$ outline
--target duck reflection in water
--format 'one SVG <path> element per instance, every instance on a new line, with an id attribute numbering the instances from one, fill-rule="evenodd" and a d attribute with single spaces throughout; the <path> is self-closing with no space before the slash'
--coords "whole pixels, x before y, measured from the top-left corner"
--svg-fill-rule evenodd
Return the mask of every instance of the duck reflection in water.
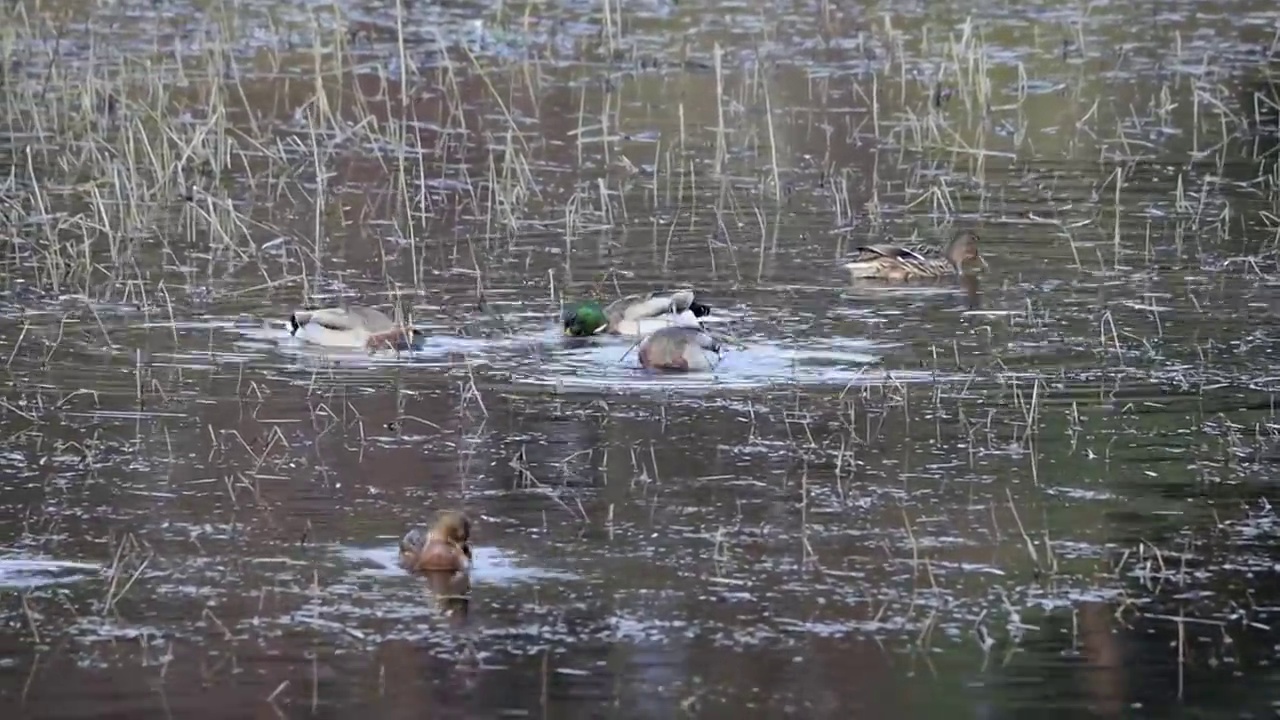
<path id="1" fill-rule="evenodd" d="M 465 622 L 469 605 L 470 573 L 473 561 L 470 540 L 471 525 L 468 517 L 462 512 L 450 511 L 440 514 L 433 526 L 428 530 L 417 528 L 410 530 L 400 542 L 399 559 L 402 567 L 425 578 L 429 589 L 440 607 L 455 625 Z"/>
<path id="2" fill-rule="evenodd" d="M 1124 654 L 1120 638 L 1112 624 L 1114 614 L 1104 602 L 1085 602 L 1079 609 L 1079 623 L 1083 654 L 1089 665 L 1084 672 L 1084 681 L 1094 717 L 1118 719 L 1124 716 L 1126 679 L 1124 669 Z"/>
<path id="3" fill-rule="evenodd" d="M 972 275 L 964 275 L 959 277 L 959 284 L 964 293 L 966 308 L 968 310 L 975 310 L 980 309 L 981 305 L 980 279 L 976 276 Z"/>

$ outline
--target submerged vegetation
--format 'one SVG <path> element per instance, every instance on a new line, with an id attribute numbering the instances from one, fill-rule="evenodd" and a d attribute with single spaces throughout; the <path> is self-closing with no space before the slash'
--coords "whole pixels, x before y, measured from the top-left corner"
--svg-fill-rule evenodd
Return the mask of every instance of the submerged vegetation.
<path id="1" fill-rule="evenodd" d="M 984 9 L 680 2 L 448 5 L 401 0 L 376 13 L 356 3 L 72 3 L 41 0 L 0 6 L 0 300 L 7 389 L 0 392 L 0 590 L 10 642 L 0 696 L 43 717 L 85 713 L 114 684 L 121 713 L 208 711 L 212 687 L 220 713 L 393 710 L 422 700 L 485 715 L 626 708 L 629 717 L 739 713 L 928 716 L 984 706 L 1168 717 L 1172 703 L 1229 716 L 1273 707 L 1275 513 L 1268 490 L 1280 432 L 1274 400 L 1280 230 L 1274 7 L 1242 0 L 1187 16 L 1158 4 Z M 655 337 L 564 338 L 576 307 L 598 329 L 610 299 L 687 286 L 724 326 L 723 343 L 687 329 Z M 422 329 L 404 354 L 312 352 L 291 341 L 300 308 L 365 305 Z M 843 267 L 860 247 L 934 245 L 968 228 L 980 234 L 983 272 L 898 283 L 854 277 Z M 424 553 L 434 535 L 409 532 L 444 508 L 466 508 L 464 546 L 471 588 L 425 583 L 398 568 L 399 538 Z M 707 373 L 647 373 L 654 357 L 691 363 L 706 337 L 723 355 Z"/>

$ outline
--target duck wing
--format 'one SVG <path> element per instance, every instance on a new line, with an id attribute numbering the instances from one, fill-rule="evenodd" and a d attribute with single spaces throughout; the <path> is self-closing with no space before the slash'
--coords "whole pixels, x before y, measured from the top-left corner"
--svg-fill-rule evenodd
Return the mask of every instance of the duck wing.
<path id="1" fill-rule="evenodd" d="M 364 331 L 373 332 L 383 332 L 393 328 L 392 322 L 386 315 L 375 309 L 364 307 L 335 307 L 295 312 L 291 319 L 295 329 L 299 327 L 313 324 L 336 332 Z"/>
<path id="2" fill-rule="evenodd" d="M 390 317 L 376 309 L 363 306 L 354 306 L 346 308 L 349 317 L 359 322 L 363 328 L 373 333 L 379 333 L 391 331 L 397 327 Z"/>
<path id="3" fill-rule="evenodd" d="M 921 262 L 929 259 L 929 249 L 921 247 L 907 247 L 899 245 L 885 243 L 860 246 L 856 248 L 857 254 L 853 259 L 854 262 L 868 261 L 878 258 L 887 258 Z"/>
<path id="4" fill-rule="evenodd" d="M 623 298 L 610 304 L 605 312 L 611 316 L 617 315 L 625 320 L 636 320 L 655 317 L 672 312 L 682 312 L 690 308 L 694 299 L 694 291 L 686 289 L 673 292 L 658 291 L 643 295 L 634 295 Z"/>

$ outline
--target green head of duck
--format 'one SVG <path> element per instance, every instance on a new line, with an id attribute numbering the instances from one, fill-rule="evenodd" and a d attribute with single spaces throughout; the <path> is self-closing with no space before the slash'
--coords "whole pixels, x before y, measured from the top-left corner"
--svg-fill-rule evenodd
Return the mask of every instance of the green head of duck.
<path id="1" fill-rule="evenodd" d="M 608 321 L 604 310 L 598 303 L 587 301 L 565 308 L 562 320 L 565 334 L 572 336 L 589 336 L 595 334 L 608 325 Z"/>

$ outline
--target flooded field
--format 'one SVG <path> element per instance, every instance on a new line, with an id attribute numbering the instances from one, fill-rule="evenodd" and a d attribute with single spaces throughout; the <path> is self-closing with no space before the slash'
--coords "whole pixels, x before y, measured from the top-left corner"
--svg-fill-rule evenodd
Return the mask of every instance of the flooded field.
<path id="1" fill-rule="evenodd" d="M 1280 174 L 1276 161 L 1280 34 L 1273 3 L 1256 0 L 1066 4 L 635 1 L 512 3 L 174 1 L 87 3 L 47 0 L 0 7 L 0 355 L 8 381 L 0 397 L 0 703 L 13 717 L 509 717 L 1262 718 L 1280 710 L 1280 518 L 1273 506 L 1280 449 Z M 564 338 L 559 315 L 568 303 L 693 286 L 724 346 L 712 372 L 651 373 L 627 337 Z M 346 302 L 400 310 L 428 337 L 404 353 L 320 350 L 289 334 L 293 310 Z M 842 266 L 859 246 L 891 240 L 937 246 L 964 229 L 977 231 L 985 267 L 971 276 L 902 282 L 856 279 Z M 399 538 L 449 508 L 471 516 L 475 566 L 465 595 L 448 593 L 397 565 Z"/>

